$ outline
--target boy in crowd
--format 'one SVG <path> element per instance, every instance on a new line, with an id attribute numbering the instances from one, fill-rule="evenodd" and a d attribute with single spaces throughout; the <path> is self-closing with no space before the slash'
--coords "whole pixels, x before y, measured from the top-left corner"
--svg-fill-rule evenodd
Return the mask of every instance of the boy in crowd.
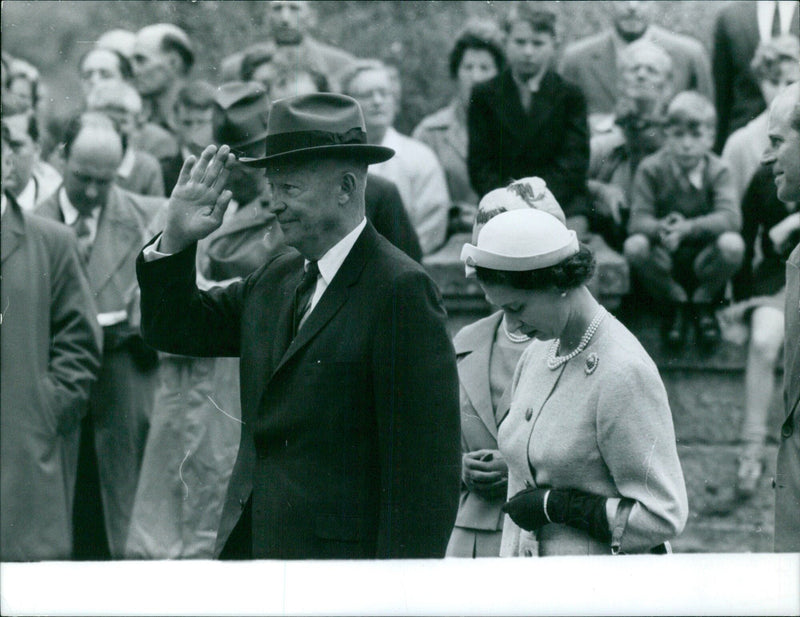
<path id="1" fill-rule="evenodd" d="M 628 238 L 624 245 L 624 253 L 646 292 L 659 301 L 666 301 L 662 334 L 666 346 L 675 349 L 684 344 L 690 317 L 694 320 L 698 344 L 705 350 L 712 350 L 720 340 L 720 328 L 713 308 L 720 300 L 727 282 L 741 266 L 745 244 L 738 233 L 741 221 L 733 180 L 727 165 L 710 152 L 714 142 L 716 117 L 714 108 L 709 100 L 695 92 L 685 91 L 675 97 L 668 107 L 664 146 L 640 164 L 634 180 Z"/>

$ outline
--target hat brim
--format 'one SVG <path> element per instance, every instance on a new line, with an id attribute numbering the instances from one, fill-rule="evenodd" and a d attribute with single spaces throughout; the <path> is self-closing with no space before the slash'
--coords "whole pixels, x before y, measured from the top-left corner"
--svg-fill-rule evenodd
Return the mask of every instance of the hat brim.
<path id="1" fill-rule="evenodd" d="M 380 163 L 390 159 L 396 153 L 393 149 L 382 146 L 378 146 L 370 144 L 331 144 L 297 149 L 257 158 L 241 157 L 238 161 L 247 166 L 259 168 L 265 168 L 279 161 L 315 157 L 323 158 L 327 155 L 341 157 L 352 157 L 369 164 Z"/>

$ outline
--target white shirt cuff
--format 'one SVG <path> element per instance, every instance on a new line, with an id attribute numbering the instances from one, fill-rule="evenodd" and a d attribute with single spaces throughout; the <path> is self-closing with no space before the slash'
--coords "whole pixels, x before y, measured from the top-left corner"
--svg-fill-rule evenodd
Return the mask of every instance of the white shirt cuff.
<path id="1" fill-rule="evenodd" d="M 171 254 L 161 252 L 156 248 L 160 246 L 161 235 L 159 235 L 156 241 L 144 248 L 143 253 L 143 258 L 145 262 L 154 261 L 166 257 L 170 256 Z"/>

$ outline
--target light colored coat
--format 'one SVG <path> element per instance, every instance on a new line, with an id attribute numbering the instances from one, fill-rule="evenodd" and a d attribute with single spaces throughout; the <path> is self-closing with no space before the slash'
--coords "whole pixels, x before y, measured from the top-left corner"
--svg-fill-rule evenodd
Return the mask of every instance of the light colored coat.
<path id="1" fill-rule="evenodd" d="M 101 335 L 88 284 L 80 266 L 76 239 L 69 229 L 56 223 L 22 213 L 10 199 L 2 221 L 2 288 L 0 415 L 0 558 L 4 561 L 55 559 L 70 559 L 72 550 L 72 515 L 81 417 L 85 414 L 91 385 L 99 372 Z"/>
<path id="2" fill-rule="evenodd" d="M 145 242 L 155 234 L 166 199 L 136 195 L 114 186 L 98 222 L 97 232 L 86 268 L 86 274 L 99 314 L 127 311 L 125 322 L 104 329 L 104 351 L 100 375 L 92 391 L 90 402 L 90 413 L 94 426 L 101 494 L 103 499 L 105 522 L 112 558 L 121 558 L 124 552 L 126 537 L 144 451 L 158 372 L 139 368 L 129 346 L 132 340 L 140 337 L 136 307 L 138 290 L 134 266 L 136 255 Z M 63 221 L 57 192 L 37 208 L 36 213 L 55 220 Z"/>
<path id="3" fill-rule="evenodd" d="M 456 111 L 457 102 L 453 101 L 450 105 L 424 118 L 414 130 L 412 137 L 426 144 L 434 151 L 445 172 L 449 193 L 454 204 L 466 204 L 477 208 L 479 197 L 472 188 L 469 178 L 467 166 L 467 157 L 468 137 L 465 117 L 463 122 L 459 121 Z"/>
<path id="4" fill-rule="evenodd" d="M 498 443 L 509 467 L 509 497 L 530 486 L 580 490 L 609 498 L 627 497 L 635 501 L 622 541 L 623 552 L 643 552 L 675 537 L 684 527 L 688 513 L 686 487 L 676 448 L 675 436 L 667 395 L 655 365 L 633 335 L 611 315 L 606 315 L 584 352 L 554 371 L 545 365 L 550 341 L 535 341 L 523 352 L 513 380 L 511 410 L 499 429 Z M 538 532 L 538 540 L 505 517 L 501 556 L 610 553 L 610 547 L 567 525 L 547 525 Z M 597 358 L 593 371 L 589 359 Z"/>
<path id="5" fill-rule="evenodd" d="M 573 43 L 566 48 L 561 62 L 559 71 L 562 76 L 581 88 L 586 99 L 589 114 L 599 113 L 613 114 L 618 95 L 617 54 L 613 30 L 607 30 Z M 709 58 L 700 42 L 688 36 L 677 34 L 653 24 L 649 26 L 642 38 L 657 45 L 669 54 L 673 63 L 672 82 L 675 93 L 685 90 L 695 90 L 713 101 L 713 89 Z"/>
<path id="6" fill-rule="evenodd" d="M 394 149 L 396 154 L 388 161 L 370 166 L 370 172 L 390 180 L 396 184 L 412 223 L 416 231 L 423 254 L 428 254 L 441 247 L 446 238 L 450 201 L 444 172 L 436 156 L 428 146 L 416 140 L 401 134 L 389 127 L 380 145 Z"/>
<path id="7" fill-rule="evenodd" d="M 464 453 L 482 449 L 497 449 L 497 424 L 490 393 L 490 361 L 494 337 L 504 315 L 500 311 L 467 326 L 458 332 L 454 339 L 460 386 L 461 434 L 462 449 Z M 489 531 L 502 529 L 503 514 L 500 509 L 506 499 L 490 501 L 462 486 L 456 527 Z M 510 395 L 510 387 L 501 401 L 502 410 L 497 416 L 503 417 L 507 414 Z M 511 382 L 509 374 L 509 387 Z"/>

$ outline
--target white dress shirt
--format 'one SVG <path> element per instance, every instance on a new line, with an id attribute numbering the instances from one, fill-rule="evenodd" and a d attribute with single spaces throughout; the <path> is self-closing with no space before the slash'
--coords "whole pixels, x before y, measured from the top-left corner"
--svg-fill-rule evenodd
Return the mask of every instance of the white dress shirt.
<path id="1" fill-rule="evenodd" d="M 63 186 L 59 191 L 58 198 L 59 206 L 61 210 L 65 225 L 72 226 L 81 214 L 71 202 Z M 100 212 L 100 207 L 96 206 L 86 220 L 90 232 L 89 237 L 89 242 L 93 243 L 96 237 Z"/>

